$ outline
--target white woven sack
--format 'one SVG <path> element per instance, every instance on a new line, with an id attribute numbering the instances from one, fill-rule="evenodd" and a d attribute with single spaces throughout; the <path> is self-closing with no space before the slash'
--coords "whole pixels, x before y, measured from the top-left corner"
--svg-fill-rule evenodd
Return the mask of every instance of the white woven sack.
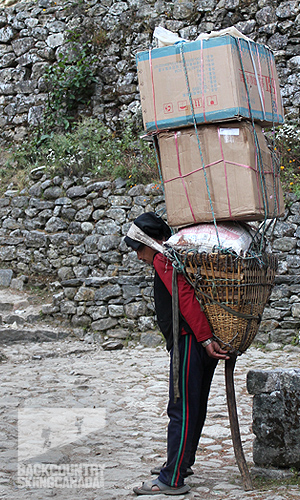
<path id="1" fill-rule="evenodd" d="M 200 252 L 205 252 L 210 253 L 219 246 L 219 242 L 222 249 L 230 249 L 238 254 L 247 252 L 252 241 L 251 229 L 247 225 L 242 225 L 236 222 L 217 223 L 217 230 L 213 223 L 209 223 L 199 224 L 181 229 L 175 234 L 170 237 L 165 244 L 175 248 L 194 249 Z M 219 241 L 217 236 L 217 231 L 218 231 Z"/>

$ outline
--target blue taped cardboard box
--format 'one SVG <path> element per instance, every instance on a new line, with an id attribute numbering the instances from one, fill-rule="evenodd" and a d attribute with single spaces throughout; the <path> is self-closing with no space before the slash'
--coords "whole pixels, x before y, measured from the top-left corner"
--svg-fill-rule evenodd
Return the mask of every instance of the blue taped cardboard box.
<path id="1" fill-rule="evenodd" d="M 284 115 L 279 83 L 273 53 L 264 45 L 227 35 L 209 39 L 177 44 L 138 53 L 136 57 L 144 127 L 149 132 L 193 125 L 192 105 L 197 124 L 244 118 L 253 118 L 262 125 L 283 123 Z M 190 84 L 188 88 L 186 76 Z"/>

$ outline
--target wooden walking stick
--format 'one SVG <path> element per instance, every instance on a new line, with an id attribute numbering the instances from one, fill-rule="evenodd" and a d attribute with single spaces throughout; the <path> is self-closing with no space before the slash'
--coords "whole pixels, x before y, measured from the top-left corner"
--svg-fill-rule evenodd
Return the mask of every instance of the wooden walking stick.
<path id="1" fill-rule="evenodd" d="M 233 374 L 236 361 L 236 355 L 232 355 L 230 359 L 225 361 L 225 373 L 226 387 L 227 403 L 230 423 L 231 433 L 235 456 L 242 478 L 244 489 L 246 491 L 253 490 L 253 487 L 249 471 L 243 451 L 240 434 L 236 403 Z"/>

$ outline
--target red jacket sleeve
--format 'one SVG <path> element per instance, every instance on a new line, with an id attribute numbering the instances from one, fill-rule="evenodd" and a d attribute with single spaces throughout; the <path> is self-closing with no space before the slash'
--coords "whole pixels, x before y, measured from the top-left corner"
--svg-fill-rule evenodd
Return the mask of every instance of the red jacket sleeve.
<path id="1" fill-rule="evenodd" d="M 182 315 L 193 331 L 198 342 L 202 342 L 213 336 L 212 335 L 209 324 L 205 315 L 201 308 L 199 303 L 195 295 L 194 290 L 181 273 L 178 273 L 178 288 L 179 308 Z M 154 257 L 153 265 L 161 280 L 162 280 L 170 294 L 172 295 L 172 281 L 173 267 L 171 261 L 162 254 L 158 252 Z"/>

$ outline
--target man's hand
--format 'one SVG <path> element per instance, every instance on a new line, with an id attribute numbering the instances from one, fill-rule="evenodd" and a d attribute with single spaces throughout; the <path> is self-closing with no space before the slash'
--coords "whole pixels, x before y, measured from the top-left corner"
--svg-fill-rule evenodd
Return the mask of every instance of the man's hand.
<path id="1" fill-rule="evenodd" d="M 227 351 L 223 350 L 218 343 L 219 342 L 213 341 L 210 344 L 205 347 L 206 351 L 208 355 L 209 356 L 216 359 L 222 359 L 226 360 L 230 359 L 230 355 L 229 357 Z"/>

